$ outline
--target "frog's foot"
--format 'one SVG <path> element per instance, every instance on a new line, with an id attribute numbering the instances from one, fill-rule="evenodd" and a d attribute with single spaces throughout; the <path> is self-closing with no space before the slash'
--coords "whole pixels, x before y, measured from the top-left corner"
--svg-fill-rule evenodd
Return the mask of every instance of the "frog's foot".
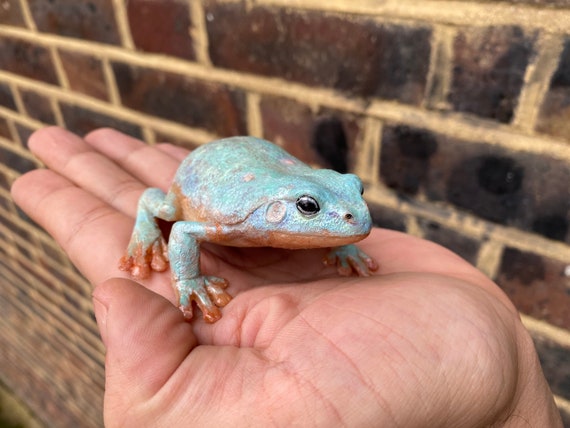
<path id="1" fill-rule="evenodd" d="M 376 261 L 354 245 L 346 245 L 334 248 L 325 256 L 324 261 L 325 265 L 336 265 L 338 273 L 343 276 L 347 276 L 351 275 L 353 271 L 360 276 L 370 276 L 372 272 L 378 270 L 378 265 Z"/>
<path id="2" fill-rule="evenodd" d="M 228 285 L 228 281 L 222 278 L 211 276 L 200 276 L 200 277 L 178 281 L 175 285 L 179 295 L 179 307 L 187 321 L 191 320 L 193 315 L 192 306 L 193 300 L 202 312 L 204 320 L 209 323 L 213 323 L 220 319 L 222 315 L 219 308 L 226 306 L 233 297 L 224 291 Z"/>
<path id="3" fill-rule="evenodd" d="M 168 267 L 167 244 L 163 238 L 159 237 L 149 246 L 145 246 L 142 242 L 130 245 L 126 255 L 121 258 L 119 264 L 119 268 L 130 273 L 133 278 L 140 280 L 148 278 L 153 270 L 159 272 L 165 271 Z"/>

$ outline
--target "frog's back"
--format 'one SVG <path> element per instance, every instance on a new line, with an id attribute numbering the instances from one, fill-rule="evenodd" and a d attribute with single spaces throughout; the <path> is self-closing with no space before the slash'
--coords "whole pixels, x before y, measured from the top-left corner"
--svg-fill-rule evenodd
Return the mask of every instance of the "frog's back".
<path id="1" fill-rule="evenodd" d="M 271 197 L 284 193 L 294 185 L 295 177 L 300 178 L 304 175 L 310 175 L 313 170 L 309 167 L 279 147 L 265 140 L 252 137 L 232 137 L 205 144 L 191 153 L 180 166 L 176 175 L 174 185 L 178 187 L 185 200 L 186 211 L 193 213 L 188 217 L 228 224 L 239 223 Z"/>

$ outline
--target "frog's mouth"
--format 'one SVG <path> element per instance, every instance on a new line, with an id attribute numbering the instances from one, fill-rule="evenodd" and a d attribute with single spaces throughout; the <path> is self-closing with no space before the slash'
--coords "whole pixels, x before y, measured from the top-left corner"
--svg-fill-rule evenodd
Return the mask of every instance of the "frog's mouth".
<path id="1" fill-rule="evenodd" d="M 357 242 L 365 238 L 369 235 L 369 232 L 364 234 L 347 236 L 342 236 L 322 234 L 314 235 L 291 232 L 272 231 L 267 234 L 267 246 L 276 248 L 293 249 L 303 249 L 318 248 L 335 247 L 349 244 Z"/>

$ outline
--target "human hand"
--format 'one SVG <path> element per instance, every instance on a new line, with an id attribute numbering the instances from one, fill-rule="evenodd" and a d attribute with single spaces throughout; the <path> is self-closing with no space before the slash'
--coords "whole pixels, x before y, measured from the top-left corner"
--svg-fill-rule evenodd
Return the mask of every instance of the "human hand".
<path id="1" fill-rule="evenodd" d="M 560 418 L 539 365 L 533 345 L 512 304 L 495 284 L 459 257 L 437 245 L 396 232 L 376 229 L 359 246 L 381 263 L 378 274 L 368 278 L 338 277 L 332 268 L 322 265 L 323 250 L 241 249 L 204 245 L 202 271 L 229 279 L 233 300 L 223 310 L 223 318 L 211 326 L 199 319 L 187 324 L 176 307 L 168 273 L 155 273 L 140 286 L 117 267 L 131 234 L 137 199 L 147 186 L 167 189 L 185 150 L 167 144 L 151 147 L 115 131 L 99 130 L 82 139 L 56 127 L 35 132 L 29 143 L 31 149 L 50 169 L 26 173 L 13 186 L 14 200 L 59 242 L 76 266 L 96 286 L 94 297 L 97 319 L 106 348 L 105 426 L 262 426 L 273 425 L 449 427 L 496 426 L 561 427 Z"/>

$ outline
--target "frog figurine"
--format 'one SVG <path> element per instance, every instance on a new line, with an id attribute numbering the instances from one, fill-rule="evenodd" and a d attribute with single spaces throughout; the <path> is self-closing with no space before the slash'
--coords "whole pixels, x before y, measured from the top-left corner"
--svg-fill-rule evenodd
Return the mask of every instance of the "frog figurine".
<path id="1" fill-rule="evenodd" d="M 153 271 L 165 271 L 170 263 L 172 283 L 178 299 L 179 307 L 188 321 L 192 318 L 192 301 L 196 302 L 207 322 L 213 323 L 221 317 L 220 309 L 233 298 L 225 291 L 229 282 L 223 278 L 200 274 L 200 242 L 239 247 L 272 247 L 288 249 L 301 249 L 333 247 L 324 260 L 325 264 L 336 264 L 340 275 L 350 275 L 353 271 L 360 276 L 367 276 L 378 267 L 374 260 L 352 244 L 366 237 L 370 232 L 372 224 L 370 214 L 362 195 L 363 189 L 361 180 L 354 174 L 343 174 L 327 169 L 313 169 L 271 142 L 253 137 L 231 137 L 204 144 L 189 154 L 179 167 L 168 193 L 156 188 L 146 189 L 139 200 L 136 221 L 126 255 L 120 260 L 120 269 L 127 271 L 136 279 L 145 279 Z M 174 222 L 167 244 L 156 219 Z"/>

